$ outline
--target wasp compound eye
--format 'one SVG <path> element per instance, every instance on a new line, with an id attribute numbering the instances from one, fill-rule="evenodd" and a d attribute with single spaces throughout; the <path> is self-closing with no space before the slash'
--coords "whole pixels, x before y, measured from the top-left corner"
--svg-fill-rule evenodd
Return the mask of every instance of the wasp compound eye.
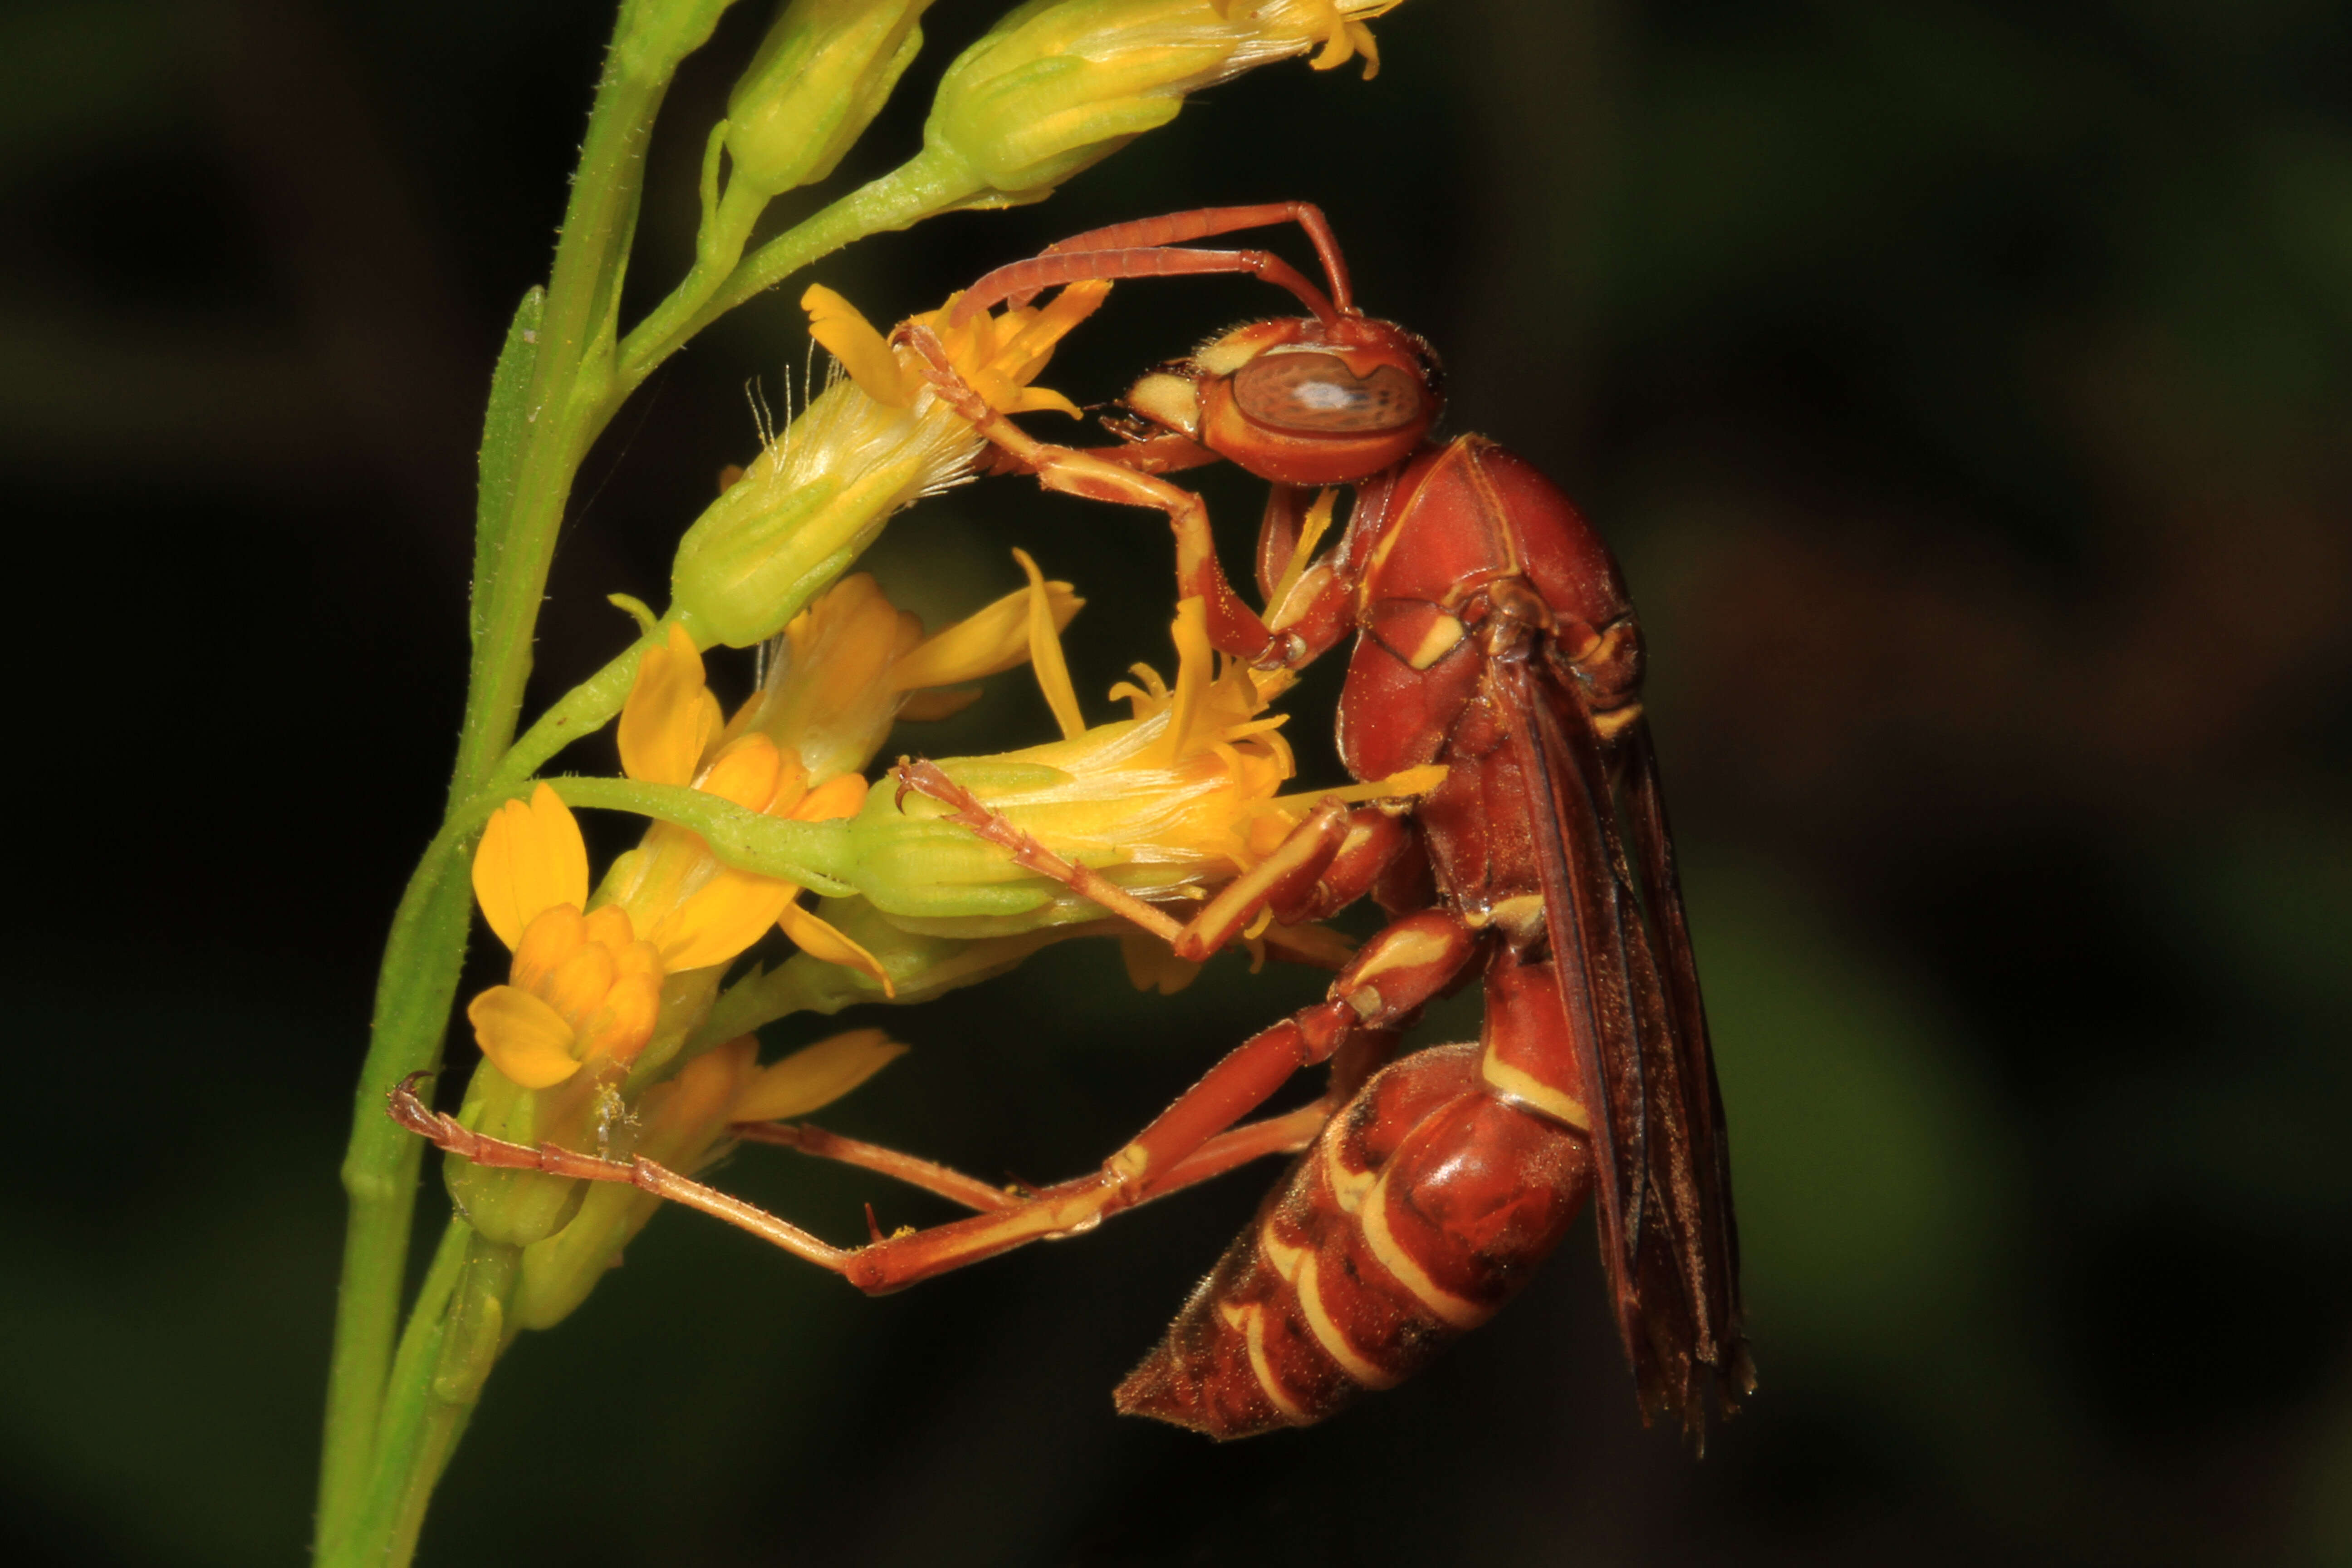
<path id="1" fill-rule="evenodd" d="M 1370 435 L 1407 428 L 1425 418 L 1425 396 L 1414 377 L 1398 366 L 1383 363 L 1360 378 L 1338 356 L 1316 352 L 1272 353 L 1251 362 L 1233 376 L 1234 401 L 1249 422 L 1271 429 L 1305 434 Z"/>

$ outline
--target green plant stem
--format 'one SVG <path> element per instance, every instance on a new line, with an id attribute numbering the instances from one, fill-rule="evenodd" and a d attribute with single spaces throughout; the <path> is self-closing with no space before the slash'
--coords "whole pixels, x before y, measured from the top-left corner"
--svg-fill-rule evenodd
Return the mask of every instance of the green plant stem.
<path id="1" fill-rule="evenodd" d="M 321 1568 L 408 1563 L 432 1492 L 478 1398 L 480 1387 L 507 1338 L 504 1305 L 512 1293 L 520 1249 L 487 1241 L 455 1218 L 447 1226 L 402 1340 L 388 1384 L 373 1463 L 351 1534 L 320 1553 Z"/>
<path id="2" fill-rule="evenodd" d="M 530 668 L 532 638 L 559 525 L 578 464 L 612 414 L 611 373 L 614 310 L 642 184 L 644 148 L 667 82 L 634 78 L 621 68 L 616 52 L 600 82 L 541 322 L 527 416 L 530 429 L 519 470 L 516 500 L 469 677 L 467 721 L 458 752 L 452 799 L 468 797 L 487 780 L 513 738 Z"/>
<path id="3" fill-rule="evenodd" d="M 519 794 L 548 761 L 573 742 L 596 731 L 621 711 L 645 651 L 663 644 L 667 621 L 664 621 L 547 709 L 515 742 L 484 786 L 483 794 L 504 797 Z"/>
<path id="4" fill-rule="evenodd" d="M 454 1218 L 447 1227 L 422 1288 L 411 1321 L 410 1342 L 415 1340 L 417 1325 L 430 1323 L 436 1335 L 449 1297 L 462 1269 L 469 1230 Z M 341 1527 L 330 1531 L 322 1515 L 314 1560 L 322 1568 L 329 1564 L 364 1560 L 352 1535 L 369 1489 L 370 1472 L 364 1468 L 348 1479 L 350 1496 L 342 1501 Z M 411 1346 L 404 1342 L 399 1361 L 387 1370 L 394 1375 L 412 1359 Z M 380 1404 L 386 1379 L 380 1377 L 371 1402 Z M 352 1248 L 347 1247 L 345 1292 L 352 1289 L 348 1277 Z M 360 1458 L 372 1458 L 373 1443 Z"/>
<path id="5" fill-rule="evenodd" d="M 928 148 L 897 170 L 851 192 L 753 252 L 720 279 L 700 267 L 622 341 L 613 383 L 614 396 L 625 396 L 666 359 L 712 321 L 823 257 L 866 236 L 905 228 L 927 217 L 971 202 L 983 189 L 958 159 Z"/>
<path id="6" fill-rule="evenodd" d="M 350 1210 L 331 1371 L 316 1536 L 322 1544 L 345 1538 L 371 1467 L 406 1262 L 422 1145 L 386 1119 L 383 1096 L 405 1075 L 436 1067 L 462 962 L 469 910 L 464 856 L 473 834 L 455 808 L 475 798 L 513 738 L 554 538 L 577 465 L 606 415 L 614 313 L 641 187 L 643 150 L 667 81 L 622 70 L 615 53 L 600 81 L 537 335 L 512 512 L 491 556 L 497 563 L 474 651 L 466 711 L 450 794 L 452 817 L 428 847 L 404 895 L 381 971 L 370 1048 L 354 1100 L 352 1133 L 341 1172 Z"/>
<path id="7" fill-rule="evenodd" d="M 435 1067 L 457 981 L 470 910 L 470 890 L 462 856 L 472 829 L 450 825 L 430 843 L 396 912 L 381 972 L 369 1054 L 354 1099 L 353 1132 L 341 1173 L 350 1207 L 331 1362 L 317 1533 L 322 1548 L 346 1531 L 367 1478 L 377 1416 L 397 1323 L 423 1145 L 394 1126 L 385 1115 L 385 1094 L 403 1076 Z"/>
<path id="8" fill-rule="evenodd" d="M 564 777 L 548 781 L 560 797 L 572 805 L 626 811 L 687 827 L 703 838 L 722 863 L 763 876 L 778 877 L 835 897 L 854 891 L 855 856 L 848 820 L 804 821 L 769 816 L 698 789 L 625 779 Z"/>
<path id="9" fill-rule="evenodd" d="M 538 614 L 562 515 L 581 461 L 625 400 L 656 366 L 716 317 L 850 241 L 971 202 L 980 190 L 955 161 L 929 152 L 833 204 L 719 276 L 702 266 L 617 347 L 617 305 L 642 188 L 644 152 L 677 53 L 615 47 L 600 80 L 547 291 L 526 302 L 510 334 L 521 413 L 494 400 L 490 426 L 505 422 L 494 465 L 485 451 L 486 506 L 479 522 L 473 658 L 447 815 L 405 889 L 381 965 L 370 1047 L 354 1096 L 352 1131 L 341 1172 L 350 1208 L 330 1378 L 316 1533 L 320 1562 L 348 1552 L 372 1563 L 405 1561 L 432 1486 L 463 1422 L 463 1413 L 418 1426 L 385 1404 L 387 1386 L 407 1388 L 393 1354 L 423 1146 L 384 1116 L 385 1095 L 407 1075 L 436 1068 L 463 961 L 470 911 L 467 854 L 488 809 L 515 793 L 557 752 L 617 713 L 650 635 L 561 700 L 516 744 Z M 721 856 L 795 867 L 808 884 L 841 890 L 835 857 L 738 832 Z M 399 1507 L 371 1506 L 388 1468 L 407 1478 Z M 722 0 L 673 39 L 681 53 L 705 38 Z M 412 1336 L 439 1313 L 427 1300 L 411 1319 Z"/>

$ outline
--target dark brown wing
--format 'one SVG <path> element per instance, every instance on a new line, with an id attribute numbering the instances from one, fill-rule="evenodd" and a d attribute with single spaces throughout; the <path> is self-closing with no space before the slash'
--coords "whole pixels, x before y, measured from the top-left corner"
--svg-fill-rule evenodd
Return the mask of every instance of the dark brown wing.
<path id="1" fill-rule="evenodd" d="M 1622 760 L 1621 786 L 1665 988 L 1687 1111 L 1696 1220 L 1710 1232 L 1701 1238 L 1700 1259 L 1708 1266 L 1700 1277 L 1700 1297 L 1718 1354 L 1711 1363 L 1725 1381 L 1727 1403 L 1753 1391 L 1755 1377 L 1744 1333 L 1744 1311 L 1739 1290 L 1739 1254 L 1723 1108 L 1686 920 L 1652 733 L 1645 717 L 1635 720 L 1617 740 Z"/>
<path id="2" fill-rule="evenodd" d="M 1535 664 L 1510 662 L 1496 671 L 1524 773 L 1536 798 L 1537 850 L 1568 1029 L 1583 1046 L 1586 1103 L 1606 1107 L 1605 1128 L 1596 1128 L 1602 1249 L 1622 1336 L 1644 1411 L 1675 1410 L 1695 1435 L 1702 1433 L 1710 1371 L 1725 1409 L 1753 1384 L 1739 1322 L 1736 1247 L 1718 1098 L 1647 730 L 1638 718 L 1607 740 L 1572 683 Z M 1620 769 L 1651 905 L 1646 912 L 1626 858 L 1617 803 Z"/>

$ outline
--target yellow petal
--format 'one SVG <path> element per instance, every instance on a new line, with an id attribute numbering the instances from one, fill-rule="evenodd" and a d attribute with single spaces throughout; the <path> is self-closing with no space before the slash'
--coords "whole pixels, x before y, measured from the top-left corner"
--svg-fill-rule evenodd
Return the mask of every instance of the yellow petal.
<path id="1" fill-rule="evenodd" d="M 585 943 L 555 969 L 543 984 L 533 988 L 556 1012 L 579 1027 L 599 1009 L 618 973 L 614 953 L 601 943 Z"/>
<path id="2" fill-rule="evenodd" d="M 660 952 L 667 970 L 675 973 L 725 963 L 739 955 L 763 933 L 799 890 L 794 884 L 730 868 L 723 868 L 682 904 L 657 921 L 647 938 Z"/>
<path id="3" fill-rule="evenodd" d="M 472 884 L 486 920 L 510 951 L 518 945 L 527 926 L 544 910 L 559 904 L 585 905 L 588 889 L 586 850 L 577 825 L 568 808 L 545 783 L 538 784 L 528 804 L 512 800 L 501 805 L 486 826 L 472 865 Z"/>
<path id="4" fill-rule="evenodd" d="M 1268 809 L 1285 810 L 1310 808 L 1327 798 L 1349 803 L 1421 796 L 1433 792 L 1448 774 L 1446 764 L 1430 763 L 1405 769 L 1381 779 L 1340 787 L 1278 797 L 1266 803 Z"/>
<path id="5" fill-rule="evenodd" d="M 826 349 L 862 391 L 877 402 L 898 409 L 910 405 L 919 387 L 919 378 L 902 365 L 882 335 L 841 294 L 822 286 L 811 286 L 800 302 L 810 317 L 810 335 Z"/>
<path id="6" fill-rule="evenodd" d="M 624 979 L 635 975 L 648 975 L 657 983 L 665 976 L 666 971 L 656 949 L 649 942 L 638 939 L 614 949 L 616 977 Z"/>
<path id="7" fill-rule="evenodd" d="M 1010 397 L 1004 413 L 1022 413 L 1049 410 L 1063 413 L 1074 418 L 1083 418 L 1083 411 L 1065 395 L 1044 386 L 1029 385 Z"/>
<path id="8" fill-rule="evenodd" d="M 552 1007 L 537 996 L 509 984 L 488 988 L 470 1004 L 467 1012 L 485 1057 L 508 1079 L 525 1089 L 545 1089 L 571 1078 L 579 1068 L 571 1050 L 576 1039 L 572 1026 Z"/>
<path id="9" fill-rule="evenodd" d="M 788 905 L 777 921 L 785 934 L 802 949 L 821 961 L 856 970 L 877 981 L 887 996 L 895 996 L 895 985 L 885 968 L 866 949 L 821 919 L 796 905 Z"/>
<path id="10" fill-rule="evenodd" d="M 665 1143 L 683 1133 L 689 1140 L 711 1135 L 723 1121 L 738 1120 L 731 1108 L 758 1076 L 756 1037 L 743 1035 L 695 1058 L 667 1084 L 656 1086 L 645 1100 L 647 1144 Z"/>
<path id="11" fill-rule="evenodd" d="M 1179 653 L 1179 665 L 1169 725 L 1158 762 L 1171 766 L 1185 756 L 1192 744 L 1192 731 L 1198 720 L 1213 672 L 1213 654 L 1205 631 L 1205 602 L 1197 595 L 1181 601 L 1171 632 Z"/>
<path id="12" fill-rule="evenodd" d="M 928 721 L 944 719 L 963 710 L 985 694 L 983 689 L 973 686 L 955 688 L 933 688 L 911 693 L 901 706 L 898 717 L 908 721 Z"/>
<path id="13" fill-rule="evenodd" d="M 1053 618 L 1051 597 L 1038 566 L 1024 551 L 1013 552 L 1029 580 L 1027 626 L 1030 660 L 1041 689 L 1066 741 L 1078 739 L 1086 728 L 1058 639 L 1058 626 Z"/>
<path id="14" fill-rule="evenodd" d="M 863 775 L 851 773 L 838 775 L 803 795 L 789 813 L 792 818 L 803 821 L 824 821 L 856 816 L 863 806 L 869 786 Z"/>
<path id="15" fill-rule="evenodd" d="M 783 1120 L 805 1115 L 849 1093 L 908 1047 L 889 1040 L 879 1028 L 864 1028 L 843 1033 L 790 1055 L 761 1072 L 730 1107 L 730 1119 L 742 1121 Z"/>
<path id="16" fill-rule="evenodd" d="M 608 988 L 598 1008 L 580 1032 L 581 1057 L 583 1062 L 608 1058 L 625 1063 L 631 1061 L 648 1041 L 659 1019 L 661 993 L 659 975 L 635 974 L 621 978 Z"/>
<path id="17" fill-rule="evenodd" d="M 598 943 L 613 952 L 617 962 L 622 952 L 630 947 L 645 945 L 636 941 L 634 926 L 625 909 L 619 905 L 608 903 L 587 914 L 580 926 L 582 941 Z"/>
<path id="18" fill-rule="evenodd" d="M 1028 658 L 1032 590 L 1025 588 L 1004 596 L 919 645 L 893 664 L 890 679 L 894 690 L 908 690 L 971 681 L 1014 668 Z M 1085 601 L 1075 595 L 1071 584 L 1056 581 L 1044 584 L 1055 630 L 1066 628 Z"/>
<path id="19" fill-rule="evenodd" d="M 586 923 L 576 906 L 565 904 L 550 907 L 532 919 L 515 947 L 509 977 L 512 984 L 537 992 L 543 987 L 548 978 L 587 941 Z"/>
<path id="20" fill-rule="evenodd" d="M 797 800 L 806 770 L 796 754 L 788 759 L 767 735 L 753 732 L 730 743 L 698 781 L 697 787 L 755 812 L 766 811 L 780 794 L 788 793 Z"/>
<path id="21" fill-rule="evenodd" d="M 712 738 L 719 732 L 722 720 L 715 700 L 707 689 L 701 657 L 683 627 L 671 626 L 665 647 L 647 650 L 643 656 L 618 723 L 617 739 L 624 771 L 632 778 L 658 784 L 690 784 Z"/>
<path id="22" fill-rule="evenodd" d="M 1044 308 L 1024 312 L 1017 331 L 997 353 L 1000 360 L 1020 362 L 1013 373 L 1025 382 L 1043 369 L 1058 342 L 1099 308 L 1112 287 L 1108 279 L 1084 279 L 1065 287 Z"/>
<path id="23" fill-rule="evenodd" d="M 1315 551 L 1332 521 L 1339 490 L 1326 488 L 1309 507 L 1292 553 L 1266 602 L 1266 615 L 1278 623 L 1289 595 L 1311 562 Z"/>
<path id="24" fill-rule="evenodd" d="M 1160 938 L 1141 932 L 1130 932 L 1120 936 L 1121 954 L 1129 978 L 1138 991 L 1149 993 L 1156 989 L 1161 995 L 1172 995 L 1184 989 L 1198 976 L 1202 964 L 1179 958 Z"/>

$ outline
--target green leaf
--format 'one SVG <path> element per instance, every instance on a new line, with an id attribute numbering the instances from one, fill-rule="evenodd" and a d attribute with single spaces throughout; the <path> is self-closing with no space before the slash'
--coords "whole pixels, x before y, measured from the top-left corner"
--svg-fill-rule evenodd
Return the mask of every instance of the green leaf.
<path id="1" fill-rule="evenodd" d="M 524 295 L 511 322 L 494 370 L 479 454 L 475 563 L 469 621 L 470 638 L 478 647 L 483 636 L 492 586 L 504 551 L 529 420 L 528 397 L 538 354 L 538 334 L 544 311 L 545 289 L 536 285 Z"/>

